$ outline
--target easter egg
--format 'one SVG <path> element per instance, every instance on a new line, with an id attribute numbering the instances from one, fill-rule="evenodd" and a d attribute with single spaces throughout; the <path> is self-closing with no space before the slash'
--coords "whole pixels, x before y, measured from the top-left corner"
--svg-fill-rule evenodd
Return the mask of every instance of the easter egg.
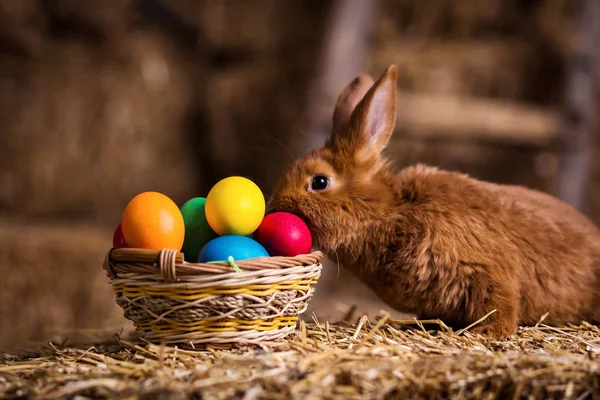
<path id="1" fill-rule="evenodd" d="M 237 176 L 234 176 L 223 179 L 213 186 L 207 195 L 205 209 L 207 221 L 213 230 L 219 235 L 235 235 L 246 236 L 254 232 L 260 224 L 264 216 L 266 207 L 263 193 L 257 185 L 247 178 Z"/>
<path id="2" fill-rule="evenodd" d="M 202 197 L 198 197 L 188 200 L 181 208 L 181 212 L 184 220 L 185 232 L 184 243 L 182 249 L 186 261 L 191 262 L 196 262 L 200 251 L 207 242 L 217 237 L 216 233 L 210 227 L 206 219 L 205 210 L 205 205 L 206 199 Z"/>
<path id="3" fill-rule="evenodd" d="M 211 240 L 205 245 L 199 254 L 198 259 L 200 263 L 215 261 L 225 261 L 231 256 L 236 261 L 260 257 L 268 257 L 269 255 L 265 248 L 256 241 L 245 236 L 233 235 L 224 235 Z"/>
<path id="4" fill-rule="evenodd" d="M 125 248 L 128 247 L 123 235 L 122 226 L 123 225 L 119 224 L 116 229 L 113 236 L 113 247 L 121 248 Z"/>
<path id="5" fill-rule="evenodd" d="M 157 250 L 165 248 L 177 250 L 181 250 L 184 241 L 185 229 L 183 217 L 177 205 L 166 195 L 156 192 L 143 192 L 134 197 L 125 208 L 122 218 L 122 228 L 124 238 L 129 247 Z"/>
<path id="6" fill-rule="evenodd" d="M 254 234 L 254 239 L 263 245 L 272 256 L 285 256 L 292 257 L 301 254 L 305 254 L 309 253 L 312 247 L 312 236 L 307 226 L 302 219 L 293 214 L 285 212 L 275 212 L 265 216 L 261 224 Z"/>

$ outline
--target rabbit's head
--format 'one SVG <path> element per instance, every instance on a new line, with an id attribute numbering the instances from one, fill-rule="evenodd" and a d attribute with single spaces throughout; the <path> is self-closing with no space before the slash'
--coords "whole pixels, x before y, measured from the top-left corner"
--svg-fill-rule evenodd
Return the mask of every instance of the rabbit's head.
<path id="1" fill-rule="evenodd" d="M 275 190 L 270 205 L 274 210 L 295 213 L 305 220 L 313 233 L 315 244 L 325 252 L 332 252 L 351 238 L 366 234 L 363 229 L 370 221 L 377 220 L 395 203 L 394 192 L 391 187 L 394 177 L 389 164 L 381 155 L 394 129 L 396 116 L 397 88 L 397 66 L 390 66 L 376 82 L 364 74 L 356 78 L 339 94 L 334 111 L 331 135 L 322 148 L 315 149 L 308 155 L 298 160 L 284 173 Z"/>

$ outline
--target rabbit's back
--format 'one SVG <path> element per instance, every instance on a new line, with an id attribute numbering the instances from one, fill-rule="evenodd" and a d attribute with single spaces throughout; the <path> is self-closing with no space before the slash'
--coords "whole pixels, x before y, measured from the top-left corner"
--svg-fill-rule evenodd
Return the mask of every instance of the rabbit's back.
<path id="1" fill-rule="evenodd" d="M 519 223 L 522 232 L 532 235 L 531 228 L 535 229 L 535 242 L 527 240 L 527 236 L 517 235 L 516 241 L 524 244 L 521 248 L 526 264 L 531 267 L 524 268 L 525 282 L 533 282 L 532 286 L 525 286 L 523 290 L 530 290 L 538 293 L 533 302 L 524 304 L 524 313 L 529 314 L 543 306 L 546 301 L 554 303 L 557 310 L 562 312 L 555 312 L 555 316 L 564 315 L 555 322 L 571 321 L 576 323 L 582 318 L 600 323 L 600 230 L 587 218 L 571 206 L 548 194 L 518 186 L 502 186 L 488 183 L 490 192 L 513 210 L 515 223 Z M 549 323 L 554 320 L 552 313 L 549 317 Z M 536 261 L 536 255 L 542 259 Z M 531 224 L 534 219 L 537 224 Z"/>
<path id="2" fill-rule="evenodd" d="M 597 311 L 600 307 L 599 281 L 600 275 L 600 231 L 586 218 L 572 207 L 545 193 L 517 186 L 501 185 L 480 181 L 466 175 L 420 165 L 404 169 L 398 175 L 396 183 L 401 201 L 399 213 L 413 216 L 414 229 L 419 232 L 421 255 L 426 247 L 429 254 L 428 263 L 451 260 L 459 270 L 462 265 L 478 265 L 490 281 L 513 285 L 521 297 L 520 320 L 524 323 L 534 323 L 546 312 L 550 312 L 547 322 L 577 322 L 582 319 L 598 319 Z"/>

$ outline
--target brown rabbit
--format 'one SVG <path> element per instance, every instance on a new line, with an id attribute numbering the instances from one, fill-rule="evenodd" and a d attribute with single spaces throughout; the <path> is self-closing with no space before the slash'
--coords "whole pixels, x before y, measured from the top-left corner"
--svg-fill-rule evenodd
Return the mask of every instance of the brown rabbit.
<path id="1" fill-rule="evenodd" d="M 522 187 L 493 184 L 477 180 L 463 174 L 444 171 L 424 165 L 410 166 L 398 172 L 381 156 L 395 127 L 397 92 L 397 66 L 390 66 L 376 83 L 364 75 L 357 77 L 339 96 L 334 113 L 332 135 L 323 147 L 298 160 L 284 175 L 275 190 L 271 204 L 274 210 L 291 212 L 303 217 L 313 232 L 315 245 L 333 259 L 337 259 L 373 289 L 387 303 L 399 311 L 413 313 L 422 318 L 438 318 L 455 327 L 463 327 L 476 321 L 492 310 L 497 310 L 472 331 L 498 338 L 505 338 L 515 333 L 519 324 L 534 324 L 548 311 L 547 323 L 560 324 L 600 320 L 600 231 L 574 208 L 549 195 Z"/>

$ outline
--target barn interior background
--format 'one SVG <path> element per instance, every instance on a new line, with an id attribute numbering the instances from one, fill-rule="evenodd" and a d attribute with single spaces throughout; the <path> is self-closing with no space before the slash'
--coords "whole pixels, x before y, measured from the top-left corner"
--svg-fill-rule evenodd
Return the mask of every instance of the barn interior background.
<path id="1" fill-rule="evenodd" d="M 336 95 L 359 71 L 377 76 L 392 62 L 400 67 L 397 131 L 387 154 L 401 166 L 420 161 L 460 171 L 491 181 L 526 185 L 560 195 L 585 210 L 595 222 L 600 222 L 600 173 L 595 136 L 594 79 L 598 74 L 593 55 L 598 46 L 593 31 L 599 29 L 592 12 L 573 13 L 576 7 L 595 2 L 560 0 L 372 0 L 303 1 L 283 0 L 139 0 L 80 1 L 76 0 L 0 0 L 0 349 L 7 350 L 69 335 L 70 339 L 130 328 L 117 306 L 101 265 L 124 206 L 137 192 L 159 190 L 181 204 L 189 198 L 204 195 L 217 180 L 231 174 L 250 176 L 268 193 L 287 163 L 325 140 Z M 321 319 L 339 320 L 353 303 L 356 316 L 388 308 L 331 259 L 310 309 Z"/>

